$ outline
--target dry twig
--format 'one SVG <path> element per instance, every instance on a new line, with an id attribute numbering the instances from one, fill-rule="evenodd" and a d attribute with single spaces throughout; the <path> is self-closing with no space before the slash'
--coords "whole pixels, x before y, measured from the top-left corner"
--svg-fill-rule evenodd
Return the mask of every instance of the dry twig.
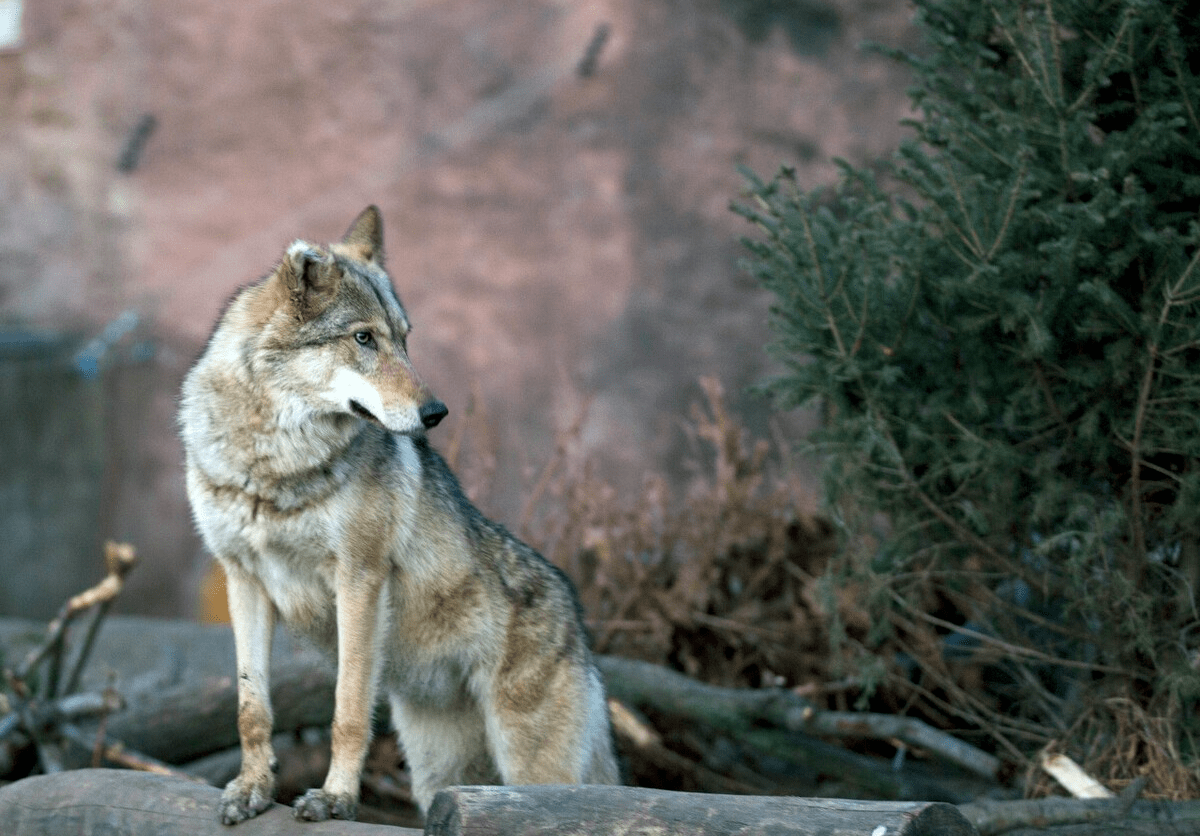
<path id="1" fill-rule="evenodd" d="M 112 602 L 123 588 L 125 577 L 137 562 L 136 552 L 130 544 L 108 542 L 105 547 L 106 576 L 100 583 L 70 598 L 47 627 L 45 637 L 11 670 L 5 670 L 5 678 L 15 697 L 14 703 L 6 707 L 7 715 L 0 717 L 0 738 L 5 750 L 30 742 L 35 746 L 42 770 L 48 774 L 65 768 L 64 742 L 79 744 L 72 721 L 97 714 L 102 716 L 121 707 L 120 697 L 114 693 L 74 694 L 91 651 L 96 633 Z M 64 682 L 63 678 L 68 630 L 74 619 L 94 607 L 94 612 L 81 646 L 77 652 Z M 36 696 L 30 683 L 41 668 Z M 11 751 L 4 751 L 3 761 L 12 763 Z M 83 748 L 92 749 L 90 741 Z"/>
<path id="2" fill-rule="evenodd" d="M 130 544 L 111 542 L 105 544 L 106 577 L 93 587 L 68 599 L 58 614 L 48 625 L 44 641 L 29 652 L 25 658 L 7 677 L 19 697 L 28 695 L 26 681 L 37 665 L 48 656 L 53 657 L 47 680 L 47 697 L 59 696 L 57 684 L 61 676 L 62 653 L 67 631 L 74 618 L 91 607 L 100 604 L 106 609 L 123 588 L 125 577 L 137 562 L 136 552 Z M 78 670 L 86 663 L 86 656 L 99 623 L 89 628 L 88 637 L 75 665 Z M 73 671 L 70 679 L 77 680 L 77 676 Z"/>

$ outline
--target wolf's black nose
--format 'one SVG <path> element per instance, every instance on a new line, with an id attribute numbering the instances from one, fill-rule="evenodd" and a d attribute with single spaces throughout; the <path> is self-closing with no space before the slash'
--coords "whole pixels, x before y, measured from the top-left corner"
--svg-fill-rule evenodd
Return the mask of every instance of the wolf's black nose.
<path id="1" fill-rule="evenodd" d="M 425 428 L 429 429 L 437 426 L 448 413 L 447 407 L 440 400 L 431 400 L 420 407 L 419 414 Z"/>

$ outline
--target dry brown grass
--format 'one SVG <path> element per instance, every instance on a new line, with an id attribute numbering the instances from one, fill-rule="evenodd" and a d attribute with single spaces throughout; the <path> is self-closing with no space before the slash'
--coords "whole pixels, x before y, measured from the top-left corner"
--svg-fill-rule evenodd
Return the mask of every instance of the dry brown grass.
<path id="1" fill-rule="evenodd" d="M 1138 796 L 1150 799 L 1180 800 L 1200 798 L 1200 779 L 1195 770 L 1187 767 L 1175 742 L 1179 719 L 1167 713 L 1153 713 L 1125 696 L 1095 701 L 1061 738 L 1046 748 L 1050 752 L 1064 752 L 1078 761 L 1085 770 L 1114 792 L 1120 792 L 1135 783 L 1140 785 Z M 1026 794 L 1031 797 L 1062 794 L 1062 789 L 1048 776 L 1031 765 L 1026 777 Z"/>
<path id="2" fill-rule="evenodd" d="M 522 534 L 576 581 L 598 650 L 671 666 L 712 683 L 727 685 L 801 685 L 826 682 L 827 624 L 815 597 L 815 583 L 833 546 L 832 528 L 813 512 L 814 498 L 794 479 L 771 474 L 769 443 L 750 440 L 726 408 L 723 391 L 715 379 L 701 380 L 706 402 L 695 407 L 688 430 L 697 452 L 692 483 L 685 488 L 673 488 L 663 477 L 649 477 L 632 500 L 596 477 L 586 458 L 579 453 L 578 424 L 560 437 L 554 457 L 537 480 L 522 520 Z"/>

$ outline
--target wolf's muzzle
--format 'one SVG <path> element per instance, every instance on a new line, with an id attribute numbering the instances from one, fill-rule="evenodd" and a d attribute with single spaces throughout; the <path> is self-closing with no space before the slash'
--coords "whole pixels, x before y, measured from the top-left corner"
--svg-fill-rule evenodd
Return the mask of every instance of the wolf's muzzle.
<path id="1" fill-rule="evenodd" d="M 438 400 L 431 400 L 420 407 L 419 413 L 421 421 L 426 429 L 430 429 L 436 426 L 445 418 L 448 413 L 448 409 L 445 404 Z"/>

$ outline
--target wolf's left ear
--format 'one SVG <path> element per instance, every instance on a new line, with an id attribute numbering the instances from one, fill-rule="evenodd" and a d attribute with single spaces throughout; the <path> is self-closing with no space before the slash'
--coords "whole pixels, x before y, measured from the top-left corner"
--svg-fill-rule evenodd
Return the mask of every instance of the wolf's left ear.
<path id="1" fill-rule="evenodd" d="M 332 257 L 305 241 L 297 240 L 289 246 L 275 274 L 287 292 L 296 316 L 302 321 L 310 320 L 325 310 L 336 294 L 340 283 L 340 271 L 335 268 Z"/>
<path id="2" fill-rule="evenodd" d="M 382 221 L 379 209 L 374 205 L 368 205 L 356 218 L 345 235 L 342 242 L 354 251 L 355 255 L 362 260 L 372 262 L 382 266 L 384 261 Z"/>

